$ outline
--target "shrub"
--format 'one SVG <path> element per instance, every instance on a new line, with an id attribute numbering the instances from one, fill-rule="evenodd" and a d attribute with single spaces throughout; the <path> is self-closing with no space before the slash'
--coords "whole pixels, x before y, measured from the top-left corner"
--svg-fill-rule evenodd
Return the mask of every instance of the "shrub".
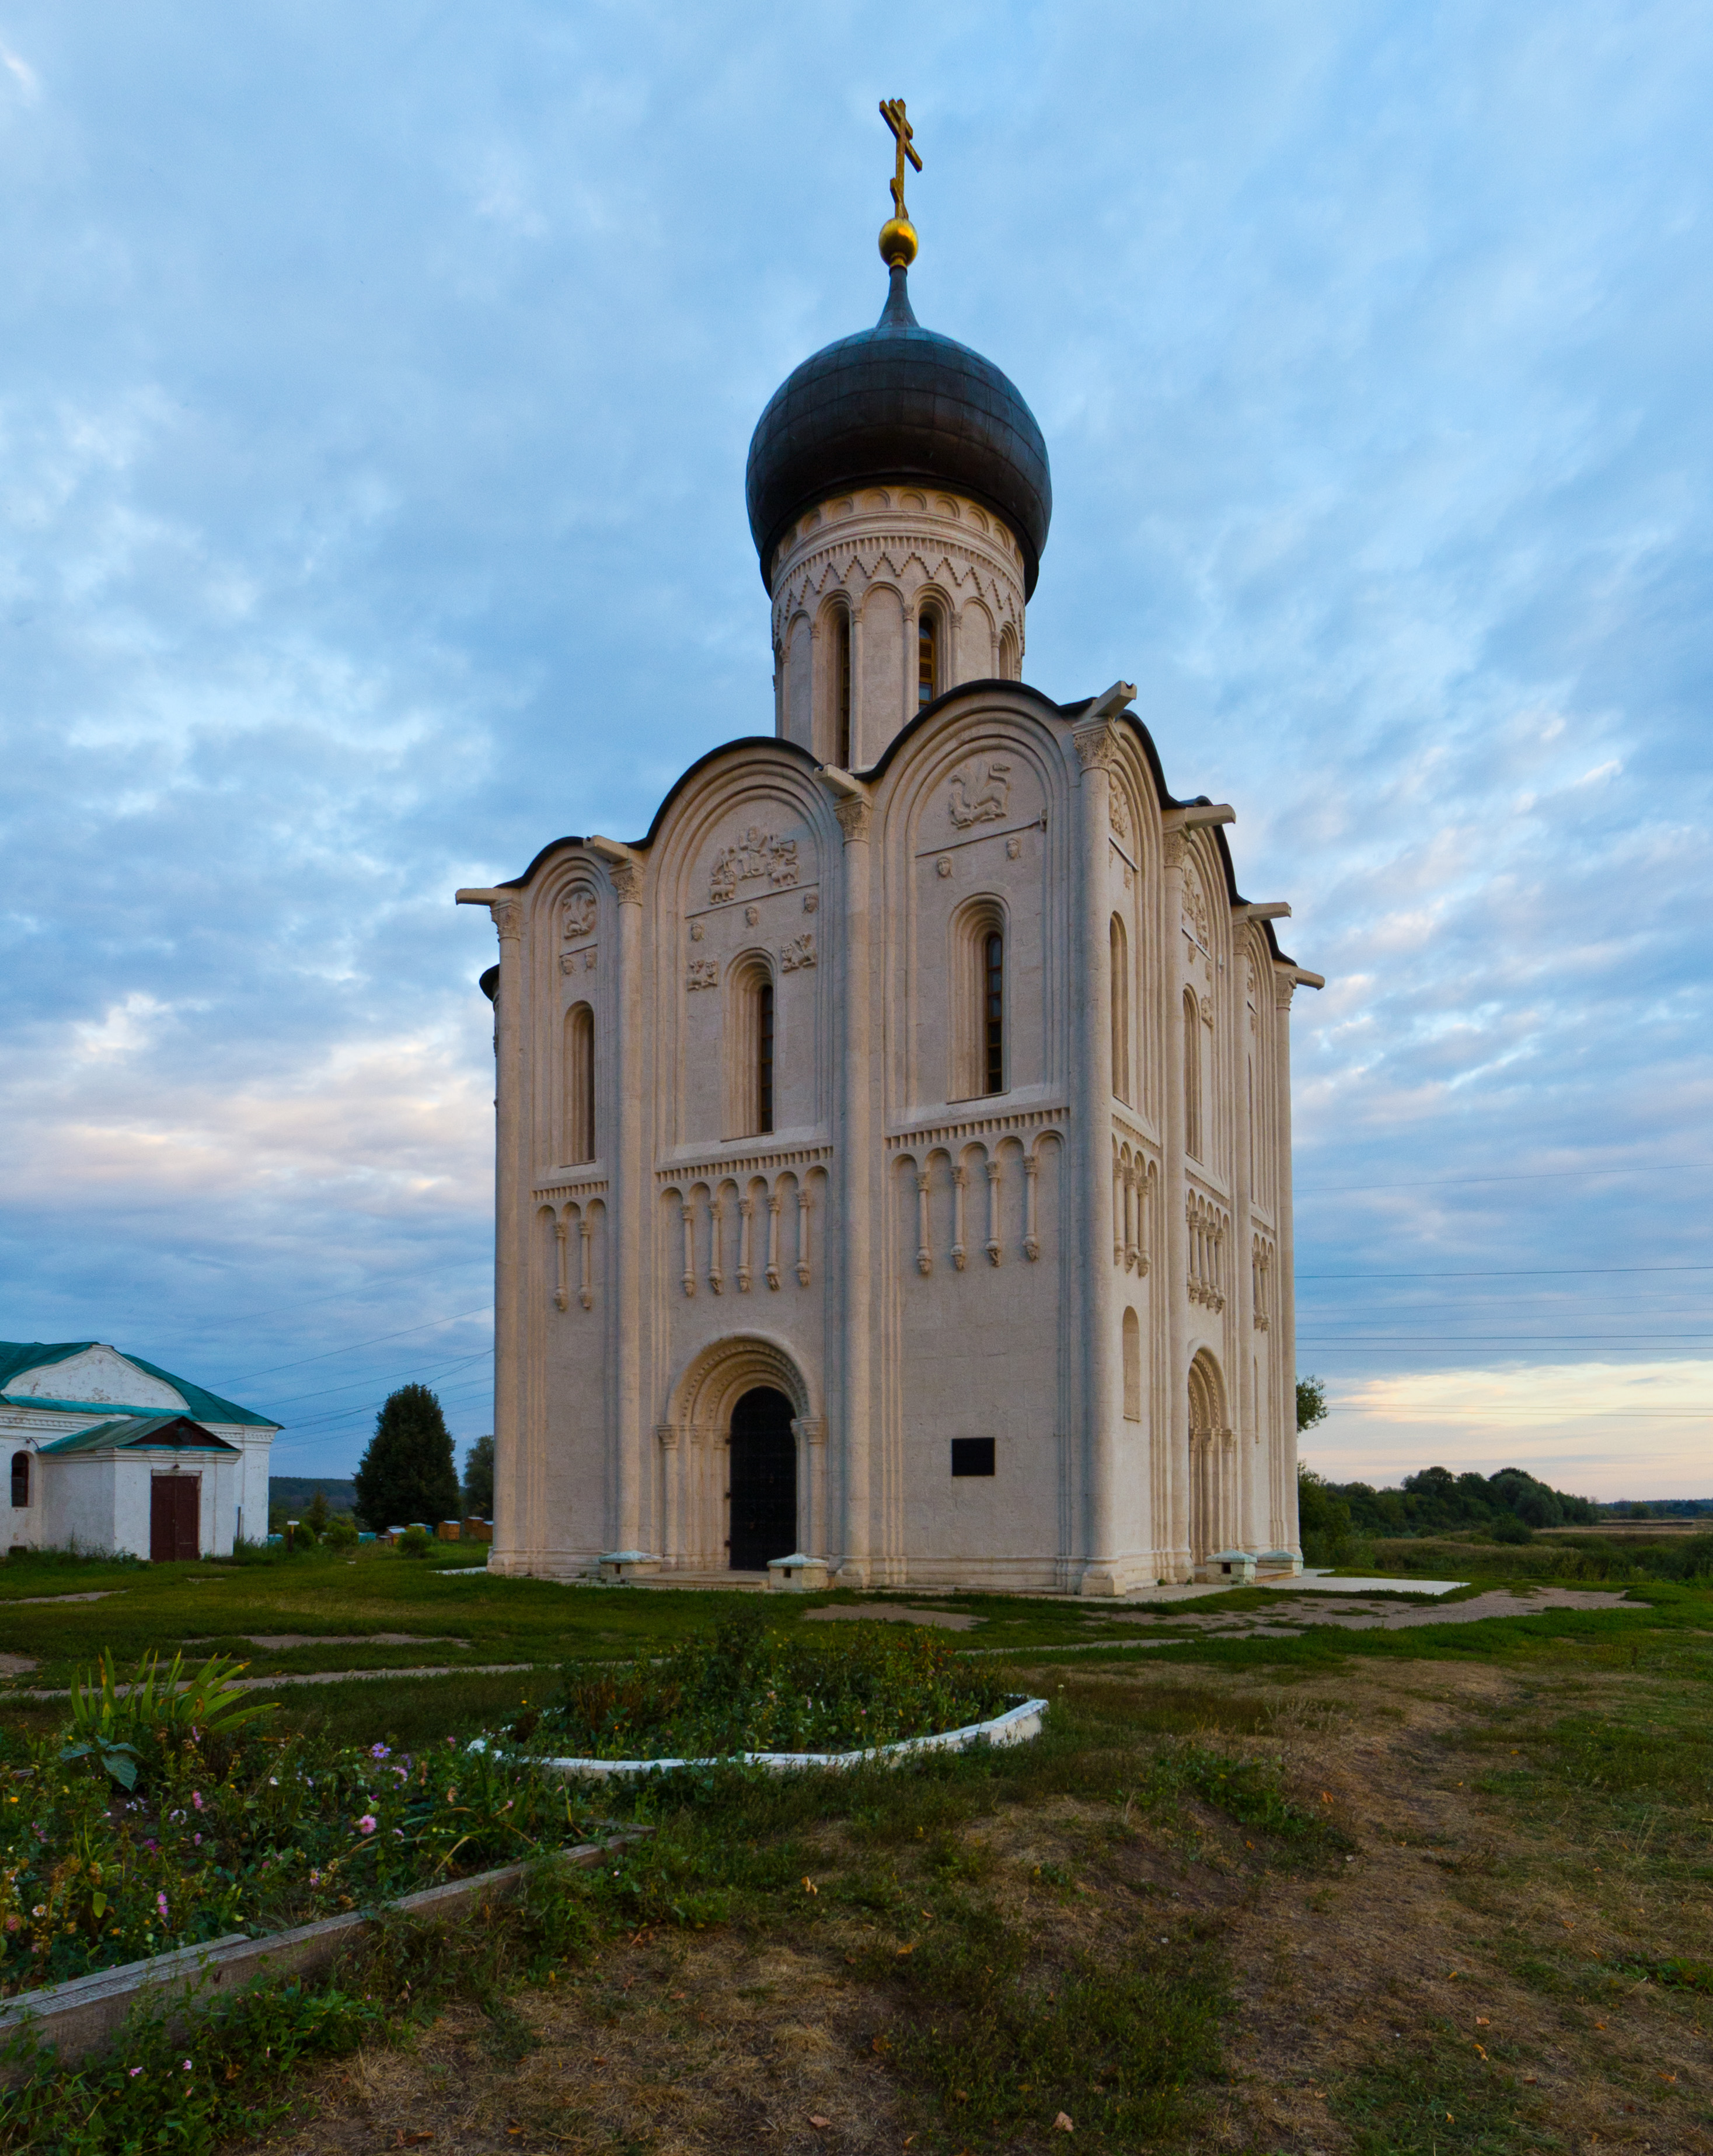
<path id="1" fill-rule="evenodd" d="M 968 1725 L 1001 1711 L 1008 1698 L 997 1679 L 970 1667 L 944 1642 L 913 1627 L 901 1634 L 878 1625 L 853 1625 L 835 1645 L 813 1646 L 770 1631 L 762 1609 L 747 1604 L 720 1623 L 711 1637 L 694 1637 L 663 1660 L 589 1673 L 575 1665 L 567 1667 L 560 1695 L 541 1718 L 542 1739 L 590 1757 L 716 1757 L 748 1751 L 841 1751 Z"/>
<path id="2" fill-rule="evenodd" d="M 398 1547 L 406 1557 L 419 1558 L 426 1557 L 433 1547 L 433 1540 L 424 1524 L 419 1522 L 409 1525 L 400 1537 Z"/>

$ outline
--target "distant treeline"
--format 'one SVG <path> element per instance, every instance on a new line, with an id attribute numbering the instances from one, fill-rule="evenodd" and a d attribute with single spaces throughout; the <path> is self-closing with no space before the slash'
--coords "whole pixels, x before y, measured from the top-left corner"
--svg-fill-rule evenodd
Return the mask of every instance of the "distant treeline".
<path id="1" fill-rule="evenodd" d="M 1618 1501 L 1602 1504 L 1599 1509 L 1603 1520 L 1701 1518 L 1713 1516 L 1713 1497 L 1695 1499 L 1692 1498 Z"/>
<path id="2" fill-rule="evenodd" d="M 1557 1491 L 1522 1470 L 1507 1466 L 1489 1477 L 1473 1471 L 1458 1475 L 1436 1465 L 1406 1478 L 1400 1487 L 1379 1489 L 1363 1482 L 1333 1483 L 1304 1467 L 1299 1475 L 1301 1524 L 1305 1549 L 1312 1535 L 1319 1547 L 1343 1543 L 1355 1537 L 1425 1537 L 1485 1528 L 1505 1538 L 1523 1539 L 1532 1528 L 1600 1524 L 1603 1509 L 1591 1499 Z"/>
<path id="3" fill-rule="evenodd" d="M 355 1484 L 349 1479 L 270 1476 L 269 1485 L 270 1516 L 282 1510 L 291 1516 L 306 1508 L 316 1492 L 322 1493 L 330 1512 L 335 1514 L 352 1512 L 356 1502 Z"/>

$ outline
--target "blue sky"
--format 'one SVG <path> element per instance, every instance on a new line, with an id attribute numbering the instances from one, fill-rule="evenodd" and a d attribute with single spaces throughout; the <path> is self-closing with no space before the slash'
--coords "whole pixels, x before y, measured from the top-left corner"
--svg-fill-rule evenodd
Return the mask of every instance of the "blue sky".
<path id="1" fill-rule="evenodd" d="M 771 726 L 766 604 L 742 512 L 743 452 L 763 403 L 795 361 L 878 312 L 888 147 L 876 100 L 906 95 L 928 168 L 913 184 L 918 314 L 995 358 L 1036 409 L 1053 458 L 1056 519 L 1029 624 L 1028 678 L 1057 698 L 1134 679 L 1175 790 L 1232 801 L 1242 889 L 1294 903 L 1287 945 L 1330 985 L 1298 999 L 1299 1356 L 1340 1402 L 1306 1455 L 1336 1476 L 1515 1462 L 1601 1496 L 1713 1493 L 1708 934 L 1713 13 L 1697 5 L 918 5 L 905 40 L 891 18 L 784 6 L 64 5 L 0 5 L 0 718 L 4 745 L 3 1332 L 15 1338 L 107 1337 L 281 1417 L 280 1472 L 349 1467 L 391 1383 L 434 1383 L 461 1439 L 490 1427 L 491 1060 L 478 973 L 492 935 L 450 892 L 515 872 L 561 831 L 640 832 L 671 777 L 714 742 Z"/>

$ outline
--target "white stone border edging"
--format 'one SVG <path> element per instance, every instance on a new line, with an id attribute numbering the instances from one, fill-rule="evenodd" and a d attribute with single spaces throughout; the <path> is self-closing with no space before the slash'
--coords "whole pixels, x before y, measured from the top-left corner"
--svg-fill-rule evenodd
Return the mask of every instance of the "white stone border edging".
<path id="1" fill-rule="evenodd" d="M 129 2013 L 149 1990 L 188 2007 L 194 1994 L 232 1992 L 263 1974 L 275 1980 L 324 1968 L 368 1928 L 379 1912 L 438 1917 L 457 1913 L 468 1905 L 512 1898 L 527 1876 L 545 1862 L 592 1870 L 612 1851 L 648 1836 L 653 1829 L 643 1827 L 409 1894 L 366 1912 L 361 1910 L 259 1938 L 234 1933 L 22 1994 L 0 2006 L 0 2044 L 28 2024 L 43 2043 L 54 2046 L 63 2063 L 105 2046 L 120 2034 Z M 15 2080 L 33 2069 L 12 2070 Z M 171 2025 L 182 2026 L 182 2013 Z"/>
<path id="2" fill-rule="evenodd" d="M 805 1768 L 844 1769 L 875 1761 L 898 1761 L 912 1754 L 936 1751 L 963 1751 L 984 1740 L 997 1747 L 1028 1742 L 1039 1733 L 1048 1702 L 1033 1698 L 978 1724 L 846 1753 L 743 1753 L 718 1758 L 656 1758 L 610 1760 L 586 1758 L 543 1758 L 538 1763 L 543 1771 L 560 1779 L 606 1779 L 622 1775 L 643 1775 L 731 1763 L 758 1766 L 772 1774 Z"/>

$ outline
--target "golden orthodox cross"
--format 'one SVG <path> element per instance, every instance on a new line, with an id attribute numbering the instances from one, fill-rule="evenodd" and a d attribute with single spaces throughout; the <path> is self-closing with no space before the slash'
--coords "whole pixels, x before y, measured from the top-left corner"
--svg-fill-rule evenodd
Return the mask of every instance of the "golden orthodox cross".
<path id="1" fill-rule="evenodd" d="M 918 172 L 923 169 L 923 162 L 913 145 L 913 130 L 907 118 L 903 99 L 881 100 L 879 111 L 897 140 L 896 175 L 890 183 L 896 218 L 907 220 L 904 196 L 906 157 Z"/>

